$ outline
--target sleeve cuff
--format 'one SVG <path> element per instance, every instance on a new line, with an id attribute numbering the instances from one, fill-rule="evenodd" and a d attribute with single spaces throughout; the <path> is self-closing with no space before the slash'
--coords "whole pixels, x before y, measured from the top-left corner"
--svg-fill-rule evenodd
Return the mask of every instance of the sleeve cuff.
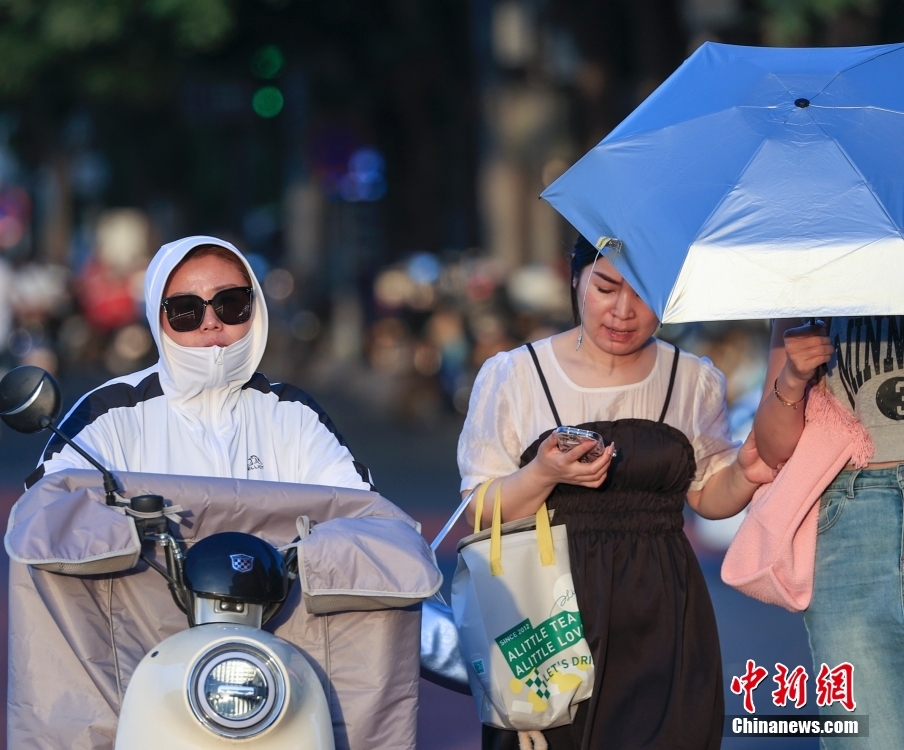
<path id="1" fill-rule="evenodd" d="M 726 450 L 708 457 L 701 473 L 694 477 L 688 491 L 694 492 L 702 490 L 710 478 L 724 468 L 731 465 L 735 461 L 740 447 L 740 443 L 736 443 Z"/>

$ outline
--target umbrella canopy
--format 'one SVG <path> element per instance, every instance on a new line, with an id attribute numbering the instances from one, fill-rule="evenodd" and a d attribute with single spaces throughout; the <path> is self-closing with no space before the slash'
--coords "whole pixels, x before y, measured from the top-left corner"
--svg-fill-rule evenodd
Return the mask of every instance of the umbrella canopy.
<path id="1" fill-rule="evenodd" d="M 904 313 L 904 44 L 853 48 L 776 49 L 706 43 L 610 134 L 541 194 L 592 244 L 614 236 L 624 242 L 620 252 L 606 248 L 604 254 L 665 323 L 753 318 Z"/>

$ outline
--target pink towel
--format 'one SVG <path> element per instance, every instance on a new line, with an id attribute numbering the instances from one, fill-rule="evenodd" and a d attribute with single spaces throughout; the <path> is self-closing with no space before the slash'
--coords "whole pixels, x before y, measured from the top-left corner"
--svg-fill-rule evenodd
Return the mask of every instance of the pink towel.
<path id="1" fill-rule="evenodd" d="M 873 453 L 873 446 L 868 434 L 859 421 L 822 387 L 811 389 L 806 409 L 806 425 L 792 456 L 771 483 L 761 486 L 754 495 L 747 514 L 725 556 L 721 571 L 722 580 L 753 598 L 797 612 L 808 608 L 812 596 L 820 496 L 837 474 L 850 462 L 859 467 L 865 467 Z"/>

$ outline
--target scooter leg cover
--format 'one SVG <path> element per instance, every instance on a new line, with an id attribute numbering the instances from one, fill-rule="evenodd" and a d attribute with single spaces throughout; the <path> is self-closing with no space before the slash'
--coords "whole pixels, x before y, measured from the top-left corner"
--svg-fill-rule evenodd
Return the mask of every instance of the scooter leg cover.
<path id="1" fill-rule="evenodd" d="M 10 585 L 7 726 L 6 746 L 11 749 L 33 747 L 71 748 L 75 750 L 105 750 L 113 747 L 117 723 L 118 699 L 112 706 L 98 689 L 86 669 L 87 663 L 81 660 L 69 646 L 63 633 L 46 614 L 45 606 L 31 580 L 27 566 L 11 561 L 9 580 Z M 48 690 L 66 706 L 65 716 L 55 717 L 45 698 Z M 40 727 L 37 738 L 35 728 Z"/>
<path id="2" fill-rule="evenodd" d="M 307 656 L 320 680 L 329 701 L 337 749 L 392 748 L 415 748 L 418 688 L 419 684 L 419 657 L 412 659 L 407 652 L 400 653 L 398 643 L 418 643 L 420 631 L 420 607 L 416 605 L 405 609 L 316 615 L 306 612 L 297 587 L 292 590 L 287 605 L 273 627 L 274 634 L 290 642 L 304 644 L 302 651 Z M 287 617 L 285 611 L 293 611 L 294 615 Z"/>
<path id="3" fill-rule="evenodd" d="M 282 614 L 266 628 L 293 645 L 309 660 L 327 695 L 337 750 L 415 750 L 419 666 L 420 600 L 432 594 L 442 581 L 433 556 L 413 520 L 375 492 L 258 481 L 182 477 L 121 472 L 117 476 L 127 497 L 152 491 L 189 510 L 189 522 L 178 527 L 187 544 L 223 530 L 257 534 L 275 546 L 289 545 L 297 534 L 296 519 L 303 513 L 315 524 L 304 551 L 309 583 L 321 593 L 339 589 L 344 597 L 357 597 L 383 609 L 310 613 L 296 581 Z M 8 748 L 41 748 L 112 749 L 121 703 L 137 664 L 157 643 L 187 628 L 186 619 L 173 602 L 163 578 L 141 561 L 129 571 L 105 576 L 66 576 L 10 562 L 10 645 Z M 48 475 L 21 497 L 17 519 L 31 519 L 47 530 L 54 517 L 40 518 L 59 494 L 79 493 L 79 502 L 104 504 L 98 472 L 74 471 Z M 92 538 L 90 527 L 72 531 L 61 518 L 44 540 L 52 545 L 58 534 L 68 546 L 92 554 L 105 537 Z M 380 599 L 412 601 L 410 606 L 395 609 L 378 603 Z M 145 545 L 146 554 L 157 555 L 151 545 Z M 339 571 L 344 559 L 356 561 Z M 17 536 L 27 547 L 28 534 Z M 355 551 L 341 556 L 339 547 Z"/>
<path id="4" fill-rule="evenodd" d="M 332 688 L 329 696 L 337 748 L 415 748 L 419 681 L 419 660 L 393 660 L 395 642 L 419 643 L 420 607 L 409 610 L 394 610 L 369 613 L 363 618 L 359 612 L 328 615 L 330 680 Z M 383 686 L 374 682 L 372 675 L 381 675 Z"/>

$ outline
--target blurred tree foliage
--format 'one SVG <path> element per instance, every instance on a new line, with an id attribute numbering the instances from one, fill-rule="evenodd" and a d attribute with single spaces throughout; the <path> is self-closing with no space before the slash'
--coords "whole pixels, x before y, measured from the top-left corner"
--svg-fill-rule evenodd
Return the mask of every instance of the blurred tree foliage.
<path id="1" fill-rule="evenodd" d="M 874 19 L 883 11 L 883 7 L 896 3 L 884 2 L 880 0 L 759 0 L 764 16 L 763 33 L 763 43 L 774 46 L 792 46 L 817 43 L 821 30 L 846 18 L 857 17 L 864 19 Z"/>
<path id="2" fill-rule="evenodd" d="M 9 114 L 19 126 L 10 142 L 32 175 L 50 165 L 65 186 L 77 157 L 86 150 L 101 155 L 109 166 L 109 181 L 99 197 L 73 199 L 72 222 L 76 226 L 95 204 L 148 206 L 163 199 L 176 206 L 181 226 L 194 230 L 242 232 L 243 217 L 258 206 L 278 206 L 293 169 L 309 170 L 315 143 L 324 133 L 347 131 L 358 145 L 374 145 L 385 155 L 389 191 L 379 205 L 388 242 L 394 249 L 465 247 L 477 242 L 475 196 L 479 101 L 475 89 L 470 33 L 470 3 L 459 0 L 67 0 L 0 0 L 0 116 Z M 272 118 L 257 117 L 251 106 L 253 94 L 263 85 L 277 86 L 286 100 L 283 112 Z M 257 61 L 262 49 L 278 48 L 283 61 L 278 72 L 263 74 Z"/>
<path id="3" fill-rule="evenodd" d="M 139 100 L 154 96 L 166 79 L 167 58 L 174 53 L 210 50 L 225 41 L 234 26 L 235 18 L 231 0 L 0 0 L 0 98 L 16 98 L 45 83 L 41 78 L 49 74 L 61 77 L 71 94 L 99 96 L 121 94 Z"/>

